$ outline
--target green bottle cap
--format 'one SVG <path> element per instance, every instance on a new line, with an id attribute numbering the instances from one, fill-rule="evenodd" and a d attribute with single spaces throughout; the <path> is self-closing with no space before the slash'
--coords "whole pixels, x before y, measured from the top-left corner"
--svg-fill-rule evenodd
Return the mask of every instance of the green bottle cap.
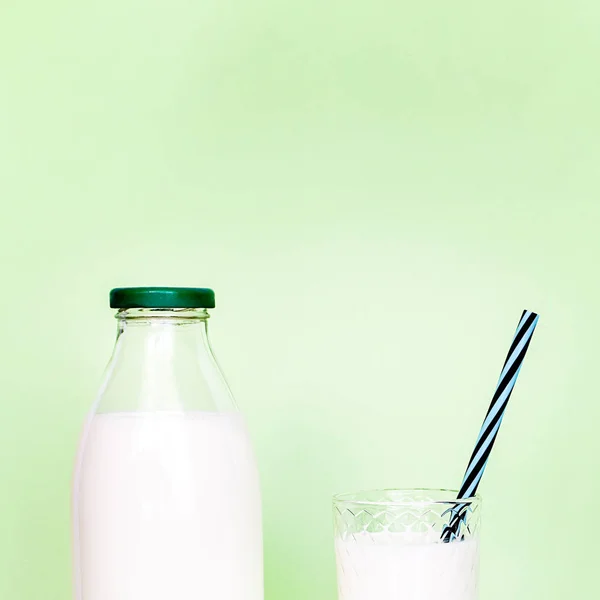
<path id="1" fill-rule="evenodd" d="M 168 309 L 175 308 L 215 308 L 215 295 L 213 290 L 208 288 L 153 287 L 132 287 L 130 288 L 115 288 L 110 291 L 110 307 L 119 309 L 146 308 Z"/>

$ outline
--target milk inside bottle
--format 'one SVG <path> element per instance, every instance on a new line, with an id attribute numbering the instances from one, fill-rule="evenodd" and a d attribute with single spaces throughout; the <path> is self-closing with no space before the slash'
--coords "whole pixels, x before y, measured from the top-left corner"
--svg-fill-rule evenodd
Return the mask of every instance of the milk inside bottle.
<path id="1" fill-rule="evenodd" d="M 117 309 L 118 333 L 115 348 L 98 398 L 85 425 L 77 457 L 73 485 L 74 599 L 84 600 L 263 600 L 262 528 L 259 481 L 254 456 L 245 423 L 211 351 L 207 332 L 208 310 L 214 307 L 214 292 L 201 288 L 122 288 L 111 291 L 111 306 Z"/>

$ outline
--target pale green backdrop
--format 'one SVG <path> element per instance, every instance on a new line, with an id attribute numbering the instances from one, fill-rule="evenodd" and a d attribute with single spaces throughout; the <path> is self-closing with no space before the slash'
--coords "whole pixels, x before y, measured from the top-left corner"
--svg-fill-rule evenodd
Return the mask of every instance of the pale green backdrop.
<path id="1" fill-rule="evenodd" d="M 104 0 L 5 1 L 0 7 L 0 249 L 2 257 L 0 403 L 0 598 L 8 600 L 64 600 L 70 598 L 69 503 L 70 470 L 80 424 L 94 396 L 115 332 L 106 296 L 111 286 L 145 284 L 214 286 L 219 297 L 212 324 L 214 344 L 251 427 L 261 467 L 264 493 L 267 600 L 336 600 L 330 517 L 332 492 L 379 486 L 457 486 L 522 308 L 537 310 L 542 317 L 481 488 L 485 503 L 481 600 L 595 598 L 597 590 L 600 407 L 597 384 L 600 114 L 600 6 L 593 0 L 509 2 L 258 0 Z"/>

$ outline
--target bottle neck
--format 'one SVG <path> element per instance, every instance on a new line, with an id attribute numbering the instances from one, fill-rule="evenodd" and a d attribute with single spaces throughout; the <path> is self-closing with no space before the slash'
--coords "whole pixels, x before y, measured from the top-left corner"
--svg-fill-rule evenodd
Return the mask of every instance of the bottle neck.
<path id="1" fill-rule="evenodd" d="M 207 322 L 210 314 L 204 309 L 158 309 L 137 308 L 133 309 L 121 310 L 116 314 L 118 325 L 116 351 L 123 355 L 133 354 L 138 360 L 143 357 L 148 369 L 157 368 L 162 364 L 174 360 L 189 360 L 192 353 L 203 352 L 211 353 L 208 337 Z"/>
<path id="2" fill-rule="evenodd" d="M 116 316 L 118 323 L 117 341 L 109 369 L 106 398 L 103 409 L 111 411 L 122 407 L 125 401 L 137 410 L 223 410 L 223 406 L 232 405 L 233 401 L 230 392 L 214 358 L 208 338 L 207 323 L 210 314 L 204 309 L 156 309 L 137 308 L 118 311 Z"/>

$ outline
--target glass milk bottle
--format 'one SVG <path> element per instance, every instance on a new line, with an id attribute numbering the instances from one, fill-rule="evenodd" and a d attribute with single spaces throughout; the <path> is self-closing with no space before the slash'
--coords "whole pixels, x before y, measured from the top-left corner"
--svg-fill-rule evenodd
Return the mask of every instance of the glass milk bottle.
<path id="1" fill-rule="evenodd" d="M 207 333 L 208 311 L 215 306 L 213 290 L 197 288 L 119 288 L 111 291 L 110 306 L 117 309 L 118 332 L 115 347 L 97 400 L 84 428 L 76 463 L 73 486 L 74 593 L 76 600 L 263 600 L 261 504 L 257 468 L 245 424 L 211 350 Z"/>

